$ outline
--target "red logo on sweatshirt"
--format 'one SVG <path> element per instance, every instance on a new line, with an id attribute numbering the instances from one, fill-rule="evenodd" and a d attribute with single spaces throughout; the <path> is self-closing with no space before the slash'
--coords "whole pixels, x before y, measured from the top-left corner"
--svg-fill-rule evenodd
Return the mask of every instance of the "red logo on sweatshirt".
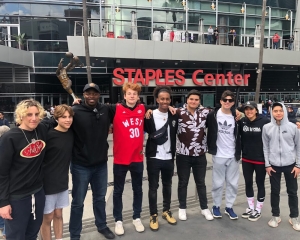
<path id="1" fill-rule="evenodd" d="M 39 156 L 43 149 L 45 148 L 46 144 L 44 141 L 40 140 L 36 140 L 36 141 L 29 144 L 24 148 L 21 150 L 20 155 L 25 158 L 31 158 Z"/>

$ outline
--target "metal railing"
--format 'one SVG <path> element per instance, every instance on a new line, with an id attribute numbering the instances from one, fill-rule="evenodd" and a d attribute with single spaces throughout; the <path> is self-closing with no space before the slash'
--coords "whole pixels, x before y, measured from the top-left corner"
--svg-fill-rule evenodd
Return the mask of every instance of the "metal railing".
<path id="1" fill-rule="evenodd" d="M 259 48 L 260 36 L 256 36 L 253 34 L 239 34 L 219 33 L 217 37 L 210 35 L 206 32 L 198 31 L 188 31 L 175 29 L 172 37 L 170 33 L 172 30 L 167 28 L 168 26 L 153 27 L 153 34 L 150 33 L 152 29 L 149 22 L 149 26 L 135 26 L 130 22 L 127 24 L 120 24 L 116 23 L 110 24 L 108 21 L 103 24 L 102 30 L 99 22 L 89 22 L 89 36 L 92 37 L 120 38 L 142 40 L 162 41 L 173 42 L 188 42 L 202 44 L 211 44 L 229 46 L 250 47 Z M 273 36 L 265 36 L 264 41 L 264 48 L 299 51 L 300 41 L 295 38 L 292 44 L 291 44 L 289 39 L 280 39 L 278 43 L 274 43 Z M 83 36 L 83 22 L 77 21 L 74 26 L 74 36 Z"/>

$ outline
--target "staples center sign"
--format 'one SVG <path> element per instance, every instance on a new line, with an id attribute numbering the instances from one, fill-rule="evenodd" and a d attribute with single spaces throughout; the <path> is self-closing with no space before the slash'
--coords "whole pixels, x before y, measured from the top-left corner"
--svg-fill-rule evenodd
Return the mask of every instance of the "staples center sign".
<path id="1" fill-rule="evenodd" d="M 192 74 L 192 78 L 185 78 L 185 71 L 181 69 L 174 70 L 168 69 L 164 70 L 158 69 L 157 70 L 151 69 L 144 69 L 144 72 L 142 69 L 122 68 L 116 68 L 113 72 L 113 86 L 122 86 L 125 82 L 138 83 L 144 86 L 155 86 L 159 85 L 178 86 L 248 86 L 248 80 L 251 74 L 234 74 L 230 71 L 225 74 L 219 74 L 203 73 L 203 70 L 199 69 L 194 71 Z"/>

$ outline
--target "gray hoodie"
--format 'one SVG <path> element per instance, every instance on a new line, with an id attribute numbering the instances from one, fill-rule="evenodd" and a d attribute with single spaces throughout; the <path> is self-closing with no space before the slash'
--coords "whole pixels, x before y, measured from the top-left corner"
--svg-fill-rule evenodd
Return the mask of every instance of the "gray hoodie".
<path id="1" fill-rule="evenodd" d="M 276 166 L 288 166 L 294 164 L 296 161 L 296 166 L 300 168 L 300 133 L 296 125 L 288 121 L 288 116 L 287 111 L 285 106 L 281 104 L 283 107 L 284 112 L 284 116 L 279 126 L 276 121 L 272 115 L 272 111 L 270 111 L 271 118 L 271 122 L 264 125 L 262 135 L 264 156 L 265 158 L 265 166 L 270 167 L 271 165 Z"/>

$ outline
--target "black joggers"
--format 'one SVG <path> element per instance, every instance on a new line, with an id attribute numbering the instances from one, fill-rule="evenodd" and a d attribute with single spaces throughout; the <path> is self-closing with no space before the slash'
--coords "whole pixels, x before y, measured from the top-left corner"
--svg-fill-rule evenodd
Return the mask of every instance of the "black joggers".
<path id="1" fill-rule="evenodd" d="M 178 190 L 179 208 L 182 209 L 186 209 L 187 192 L 187 188 L 189 180 L 191 168 L 192 168 L 194 178 L 196 185 L 200 203 L 200 206 L 203 210 L 208 208 L 207 203 L 207 195 L 205 181 L 207 162 L 206 156 L 205 154 L 198 156 L 190 156 L 178 154 L 177 153 L 176 158 L 177 171 L 179 180 L 178 186 Z"/>
<path id="2" fill-rule="evenodd" d="M 271 172 L 270 180 L 271 186 L 271 198 L 272 216 L 276 217 L 280 216 L 280 211 L 279 204 L 280 198 L 281 176 L 283 172 L 285 178 L 287 190 L 288 198 L 288 202 L 290 210 L 290 217 L 293 218 L 297 218 L 299 214 L 297 190 L 298 190 L 297 178 L 294 178 L 294 174 L 290 173 L 294 167 L 294 163 L 293 165 L 280 167 L 272 166 L 272 168 L 277 172 Z"/>

